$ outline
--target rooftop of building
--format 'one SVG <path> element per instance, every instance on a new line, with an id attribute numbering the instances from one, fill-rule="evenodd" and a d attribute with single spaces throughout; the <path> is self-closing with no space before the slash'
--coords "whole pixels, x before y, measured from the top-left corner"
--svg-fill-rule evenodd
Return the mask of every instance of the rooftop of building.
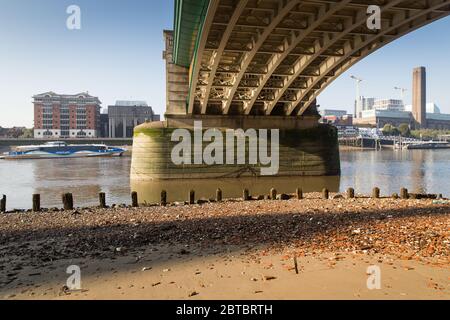
<path id="1" fill-rule="evenodd" d="M 40 94 L 34 95 L 33 97 L 34 99 L 45 98 L 79 98 L 98 99 L 98 97 L 93 96 L 88 93 L 90 92 L 83 92 L 76 94 L 58 94 L 54 92 L 50 91 L 51 92 L 47 92 Z"/>
<path id="2" fill-rule="evenodd" d="M 413 118 L 412 111 L 408 111 L 386 110 L 373 109 L 371 110 L 366 110 L 362 112 L 363 118 L 391 118 L 404 119 L 408 119 Z M 433 108 L 434 104 L 432 103 L 427 105 L 427 112 L 426 116 L 427 120 L 446 121 L 450 121 L 450 114 L 444 114 L 440 113 L 440 109 L 436 106 L 434 110 Z M 429 112 L 433 110 L 435 112 Z"/>
<path id="3" fill-rule="evenodd" d="M 411 117 L 411 112 L 407 111 L 387 110 L 383 110 L 373 109 L 371 110 L 366 110 L 362 111 L 363 118 L 369 118 L 380 117 L 391 118 L 410 119 Z"/>
<path id="4" fill-rule="evenodd" d="M 441 111 L 439 107 L 433 102 L 429 103 L 427 103 L 426 107 L 427 113 L 434 114 L 441 114 Z M 406 105 L 405 107 L 405 111 L 409 111 L 412 112 L 412 105 Z"/>
<path id="5" fill-rule="evenodd" d="M 83 92 L 76 94 L 58 94 L 52 91 L 44 93 L 33 96 L 34 102 L 49 103 L 60 103 L 63 101 L 69 104 L 73 103 L 74 104 L 78 104 L 82 99 L 84 103 L 92 103 L 100 106 L 102 103 L 99 98 L 91 95 L 87 92 Z"/>
<path id="6" fill-rule="evenodd" d="M 341 109 L 333 109 L 327 108 L 329 109 L 322 109 L 319 111 L 324 112 L 337 112 L 341 113 L 346 112 L 348 111 Z"/>
<path id="7" fill-rule="evenodd" d="M 149 107 L 149 106 L 146 101 L 141 101 L 123 100 L 117 100 L 114 106 L 125 107 L 133 107 L 137 106 L 142 107 Z"/>

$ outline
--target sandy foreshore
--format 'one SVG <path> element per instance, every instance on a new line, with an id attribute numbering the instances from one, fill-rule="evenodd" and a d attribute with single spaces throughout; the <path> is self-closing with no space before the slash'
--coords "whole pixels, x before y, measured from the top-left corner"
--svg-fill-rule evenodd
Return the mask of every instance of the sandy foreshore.
<path id="1" fill-rule="evenodd" d="M 450 299 L 450 205 L 447 201 L 376 199 L 369 198 L 322 200 L 319 194 L 308 194 L 304 200 L 275 201 L 231 201 L 188 206 L 100 209 L 81 209 L 67 212 L 23 213 L 0 215 L 0 298 L 5 299 Z M 74 264 L 81 268 L 82 290 L 72 292 L 65 288 L 67 278 L 66 269 Z M 369 290 L 367 286 L 368 270 L 372 266 L 380 267 L 381 289 Z"/>

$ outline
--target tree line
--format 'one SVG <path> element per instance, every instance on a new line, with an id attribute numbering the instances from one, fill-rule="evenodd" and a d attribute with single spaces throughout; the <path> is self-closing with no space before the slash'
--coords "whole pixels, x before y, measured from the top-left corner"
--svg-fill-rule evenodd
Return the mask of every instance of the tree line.
<path id="1" fill-rule="evenodd" d="M 386 124 L 382 130 L 384 135 L 393 136 L 399 136 L 407 138 L 412 138 L 428 140 L 438 140 L 440 136 L 445 135 L 450 135 L 450 130 L 437 130 L 431 129 L 411 130 L 410 125 L 405 123 L 401 124 L 397 127 L 391 124 Z"/>
<path id="2" fill-rule="evenodd" d="M 24 127 L 20 127 L 6 128 L 0 127 L 0 137 L 7 138 L 19 138 L 24 139 L 33 138 L 34 136 L 33 129 L 29 129 Z"/>

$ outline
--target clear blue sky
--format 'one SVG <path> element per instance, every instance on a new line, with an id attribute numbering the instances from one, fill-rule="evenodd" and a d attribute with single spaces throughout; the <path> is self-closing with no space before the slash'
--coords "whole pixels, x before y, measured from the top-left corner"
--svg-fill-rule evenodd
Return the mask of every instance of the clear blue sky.
<path id="1" fill-rule="evenodd" d="M 24 0 L 0 0 L 0 126 L 7 127 L 15 125 L 33 127 L 32 95 L 48 91 L 71 94 L 86 91 L 101 98 L 104 107 L 118 100 L 134 99 L 147 101 L 159 113 L 163 114 L 165 109 L 165 82 L 164 63 L 162 59 L 163 43 L 162 29 L 171 29 L 173 24 L 173 0 Z M 450 17 L 422 29 L 397 41 L 362 61 L 334 83 L 320 96 L 319 101 L 323 108 L 343 108 L 351 111 L 355 94 L 355 84 L 348 76 L 354 74 L 366 80 L 362 88 L 362 94 L 381 98 L 398 97 L 399 93 L 393 90 L 394 86 L 410 88 L 412 68 L 421 65 L 427 66 L 429 85 L 428 89 L 429 101 L 435 101 L 443 111 L 450 113 L 449 77 L 450 71 Z M 66 8 L 72 4 L 80 5 L 82 12 L 82 30 L 72 32 L 66 28 Z M 410 92 L 405 100 L 411 102 Z"/>

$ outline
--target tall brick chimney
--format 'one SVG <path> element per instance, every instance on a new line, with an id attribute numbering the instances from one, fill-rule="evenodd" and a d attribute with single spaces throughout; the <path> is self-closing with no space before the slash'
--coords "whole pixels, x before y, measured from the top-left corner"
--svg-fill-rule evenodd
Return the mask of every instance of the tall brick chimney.
<path id="1" fill-rule="evenodd" d="M 426 92 L 427 87 L 426 82 L 426 67 L 419 67 L 414 69 L 413 74 L 413 106 L 412 110 L 413 112 L 413 116 L 415 120 L 417 128 L 427 128 L 426 109 L 426 105 L 427 101 Z"/>

